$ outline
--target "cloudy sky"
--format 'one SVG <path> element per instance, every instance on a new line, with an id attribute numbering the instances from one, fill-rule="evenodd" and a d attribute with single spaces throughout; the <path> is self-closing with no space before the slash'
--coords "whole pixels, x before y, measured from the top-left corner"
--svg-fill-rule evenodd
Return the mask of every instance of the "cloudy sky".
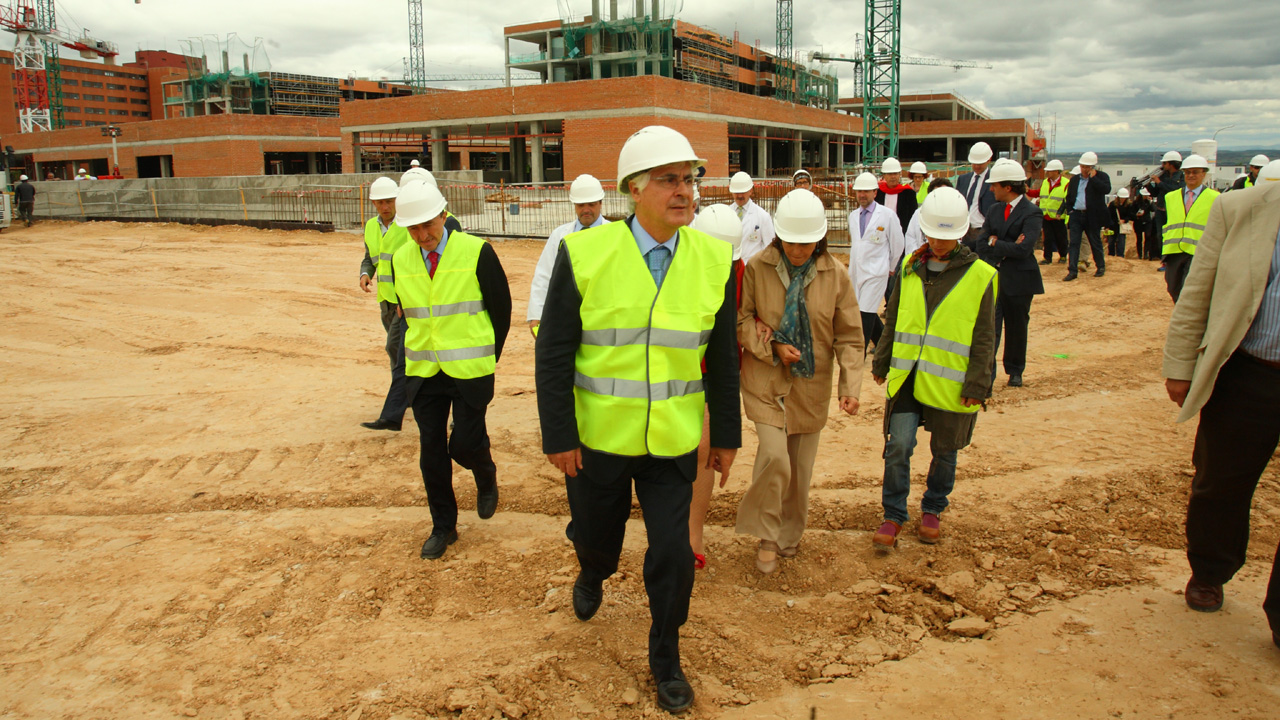
<path id="1" fill-rule="evenodd" d="M 902 66 L 902 92 L 957 92 L 999 117 L 1023 117 L 1050 126 L 1056 117 L 1058 151 L 1178 148 L 1186 152 L 1193 140 L 1217 134 L 1222 149 L 1280 146 L 1280 0 L 1209 2 L 1202 0 L 903 0 L 902 54 L 980 61 L 994 66 L 989 70 Z M 140 0 L 57 0 L 60 28 L 88 28 L 96 38 L 117 42 L 127 62 L 136 48 L 183 51 L 181 41 L 196 37 L 262 38 L 273 70 L 332 76 L 401 77 L 408 44 L 406 0 Z M 559 18 L 565 5 L 575 17 L 590 14 L 591 0 L 486 0 L 482 2 L 424 1 L 428 74 L 501 73 L 504 65 L 502 26 Z M 776 3 L 772 0 L 660 0 L 664 13 L 676 12 L 681 19 L 774 48 Z M 794 0 L 794 45 L 797 50 L 852 54 L 856 34 L 863 31 L 863 3 L 853 0 Z M 852 66 L 836 63 L 843 97 L 853 96 Z"/>

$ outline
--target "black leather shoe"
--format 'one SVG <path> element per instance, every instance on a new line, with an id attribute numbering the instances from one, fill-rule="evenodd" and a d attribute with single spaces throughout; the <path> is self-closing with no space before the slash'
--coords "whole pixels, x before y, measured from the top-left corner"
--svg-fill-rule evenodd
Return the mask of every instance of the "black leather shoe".
<path id="1" fill-rule="evenodd" d="M 498 487 L 495 485 L 491 491 L 478 493 L 477 498 L 477 510 L 478 516 L 482 519 L 489 519 L 495 514 L 499 497 Z"/>
<path id="2" fill-rule="evenodd" d="M 447 546 L 454 544 L 458 539 L 458 535 L 455 529 L 447 532 L 433 532 L 424 543 L 421 549 L 420 556 L 423 559 L 438 559 L 444 554 Z"/>
<path id="3" fill-rule="evenodd" d="M 1050 259 L 1044 259 L 1039 262 L 1040 265 L 1050 265 L 1054 262 Z"/>
<path id="4" fill-rule="evenodd" d="M 694 700 L 694 693 L 692 687 L 681 674 L 675 678 L 657 683 L 657 704 L 664 710 L 673 714 L 682 713 L 690 707 Z"/>
<path id="5" fill-rule="evenodd" d="M 1094 273 L 1094 277 L 1103 277 L 1105 274 L 1105 269 L 1099 269 Z"/>
<path id="6" fill-rule="evenodd" d="M 1019 374 L 1010 376 L 1008 382 L 1008 386 L 1013 387 L 1023 387 L 1022 376 Z"/>
<path id="7" fill-rule="evenodd" d="M 585 580 L 580 572 L 573 586 L 572 599 L 575 616 L 581 621 L 589 621 L 597 611 L 602 601 L 603 594 L 602 583 L 591 583 Z"/>
<path id="8" fill-rule="evenodd" d="M 1189 580 L 1185 590 L 1184 597 L 1187 605 L 1193 610 L 1200 612 L 1216 612 L 1223 606 L 1224 600 L 1222 585 L 1210 585 L 1202 582 L 1193 575 Z"/>
<path id="9" fill-rule="evenodd" d="M 1063 281 L 1072 281 L 1078 278 L 1076 273 L 1070 273 L 1063 278 Z"/>
<path id="10" fill-rule="evenodd" d="M 380 417 L 377 421 L 360 423 L 361 426 L 372 430 L 389 430 L 399 432 L 402 426 L 402 422 L 394 422 Z"/>

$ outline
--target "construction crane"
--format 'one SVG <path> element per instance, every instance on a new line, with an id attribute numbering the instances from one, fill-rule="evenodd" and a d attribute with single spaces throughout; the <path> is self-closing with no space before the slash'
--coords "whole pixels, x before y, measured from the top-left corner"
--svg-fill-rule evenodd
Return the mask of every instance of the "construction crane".
<path id="1" fill-rule="evenodd" d="M 423 29 L 423 11 L 422 0 L 408 0 L 409 28 L 410 43 L 409 54 L 406 64 L 407 70 L 406 79 L 414 94 L 422 94 L 425 90 L 425 59 Z"/>
<path id="2" fill-rule="evenodd" d="M 78 51 L 82 57 L 104 59 L 112 63 L 118 54 L 115 44 L 96 40 L 84 33 L 81 37 L 75 37 L 57 29 L 54 0 L 17 0 L 9 5 L 0 6 L 0 27 L 16 35 L 14 52 L 15 86 L 21 133 L 56 130 L 64 125 L 61 85 L 61 69 L 58 54 L 60 45 Z"/>

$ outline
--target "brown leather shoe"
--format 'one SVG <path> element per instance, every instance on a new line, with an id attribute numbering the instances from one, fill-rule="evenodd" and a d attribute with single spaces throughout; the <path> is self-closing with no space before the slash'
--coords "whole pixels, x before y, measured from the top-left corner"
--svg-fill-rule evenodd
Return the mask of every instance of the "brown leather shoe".
<path id="1" fill-rule="evenodd" d="M 1185 601 L 1188 607 L 1199 612 L 1216 612 L 1223 606 L 1224 600 L 1222 585 L 1211 585 L 1201 582 L 1193 575 L 1189 580 L 1185 590 Z"/>
<path id="2" fill-rule="evenodd" d="M 940 520 L 939 516 L 931 513 L 923 513 L 918 532 L 918 539 L 922 542 L 928 544 L 936 544 L 940 539 Z"/>
<path id="3" fill-rule="evenodd" d="M 898 523 L 886 519 L 873 536 L 872 541 L 874 549 L 881 553 L 886 553 L 893 549 L 897 543 L 897 537 L 902 526 Z"/>
<path id="4" fill-rule="evenodd" d="M 776 542 L 761 539 L 759 542 L 756 562 L 756 566 L 759 571 L 764 574 L 770 574 L 777 570 L 778 562 L 778 546 Z"/>

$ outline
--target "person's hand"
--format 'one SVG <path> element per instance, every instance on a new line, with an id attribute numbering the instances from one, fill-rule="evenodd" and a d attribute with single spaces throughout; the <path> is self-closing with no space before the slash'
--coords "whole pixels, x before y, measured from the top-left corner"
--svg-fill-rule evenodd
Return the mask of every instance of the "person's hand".
<path id="1" fill-rule="evenodd" d="M 705 467 L 714 471 L 719 472 L 721 476 L 719 484 L 721 488 L 725 487 L 730 471 L 732 465 L 736 456 L 737 449 L 716 448 L 712 447 L 709 452 L 707 461 Z"/>
<path id="2" fill-rule="evenodd" d="M 857 398 L 850 396 L 842 396 L 839 400 L 840 409 L 849 415 L 857 415 L 859 408 L 859 401 Z"/>
<path id="3" fill-rule="evenodd" d="M 801 360 L 801 352 L 792 345 L 774 342 L 773 345 L 775 353 L 784 366 L 788 367 L 792 364 Z"/>
<path id="4" fill-rule="evenodd" d="M 359 287 L 366 293 L 370 293 L 372 290 L 373 283 L 370 277 L 367 275 L 361 274 L 359 281 Z"/>
<path id="5" fill-rule="evenodd" d="M 773 330 L 766 324 L 757 317 L 755 321 L 757 335 L 761 343 L 766 345 L 771 342 L 773 334 Z"/>
<path id="6" fill-rule="evenodd" d="M 989 246 L 994 246 L 997 240 L 997 236 L 993 235 L 991 235 L 988 242 Z"/>
<path id="7" fill-rule="evenodd" d="M 1171 379 L 1166 379 L 1166 390 L 1170 399 L 1182 408 L 1191 386 L 1191 381 Z"/>
<path id="8" fill-rule="evenodd" d="M 540 320 L 528 320 L 528 326 L 532 335 L 536 338 L 538 333 L 534 330 L 540 325 Z"/>
<path id="9" fill-rule="evenodd" d="M 581 449 L 578 448 L 571 451 L 549 454 L 546 456 L 549 462 L 558 469 L 569 477 L 577 477 L 577 471 L 583 467 Z"/>
<path id="10" fill-rule="evenodd" d="M 961 403 L 966 407 L 971 407 L 979 405 L 983 402 L 981 400 L 965 397 L 961 397 Z"/>
<path id="11" fill-rule="evenodd" d="M 884 385 L 886 381 L 886 378 L 882 376 L 877 376 L 873 374 L 873 379 L 877 385 Z"/>
<path id="12" fill-rule="evenodd" d="M 1025 234 L 1020 234 L 1020 235 L 1016 241 L 1015 244 L 1019 244 L 1023 243 L 1026 237 Z"/>
<path id="13" fill-rule="evenodd" d="M 403 312 L 402 308 L 398 305 L 396 307 L 396 314 L 397 318 L 402 318 L 403 316 Z"/>

